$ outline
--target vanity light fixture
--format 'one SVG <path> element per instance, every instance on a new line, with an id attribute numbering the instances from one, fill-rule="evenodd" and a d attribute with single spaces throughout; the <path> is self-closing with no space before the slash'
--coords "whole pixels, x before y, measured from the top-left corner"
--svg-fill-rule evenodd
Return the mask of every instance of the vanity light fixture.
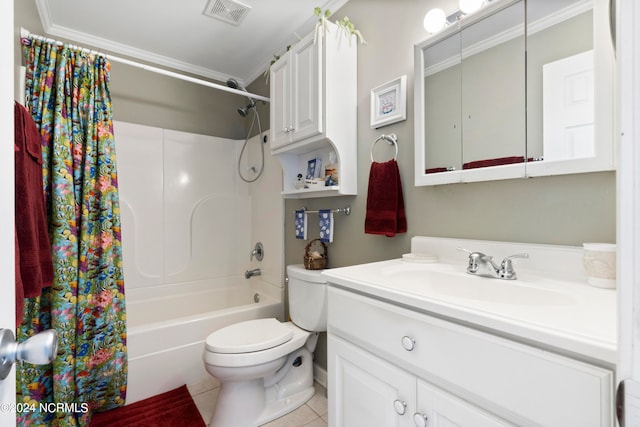
<path id="1" fill-rule="evenodd" d="M 447 16 L 442 9 L 436 8 L 429 10 L 425 16 L 423 24 L 426 31 L 433 34 L 441 30 L 448 25 L 452 24 L 465 16 L 480 10 L 484 5 L 493 0 L 459 0 L 459 7 L 460 9 Z"/>
<path id="2" fill-rule="evenodd" d="M 463 14 L 469 14 L 473 13 L 477 11 L 483 6 L 484 2 L 484 0 L 459 0 L 459 5 L 460 9 Z"/>
<path id="3" fill-rule="evenodd" d="M 464 14 L 459 10 L 447 16 L 443 10 L 438 8 L 430 10 L 425 16 L 424 21 L 424 27 L 426 31 L 432 34 L 437 32 L 441 30 L 445 27 L 454 23 L 461 18 Z"/>
<path id="4" fill-rule="evenodd" d="M 425 16 L 423 24 L 426 31 L 433 34 L 439 31 L 445 27 L 447 18 L 445 12 L 441 9 L 435 8 L 428 11 Z"/>

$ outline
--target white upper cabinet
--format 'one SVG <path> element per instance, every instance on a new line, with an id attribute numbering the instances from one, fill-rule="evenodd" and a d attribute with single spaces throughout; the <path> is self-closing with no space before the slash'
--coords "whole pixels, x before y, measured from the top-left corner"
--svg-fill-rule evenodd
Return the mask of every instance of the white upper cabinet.
<path id="1" fill-rule="evenodd" d="M 293 198 L 322 197 L 331 195 L 356 194 L 357 188 L 357 43 L 354 36 L 350 40 L 340 33 L 334 23 L 328 23 L 326 34 L 321 31 L 311 33 L 298 42 L 285 54 L 270 67 L 270 83 L 271 113 L 270 118 L 271 140 L 271 152 L 279 158 L 283 168 L 283 196 Z M 322 166 L 315 172 L 316 184 L 304 186 L 296 185 L 299 174 L 307 178 L 309 161 L 315 161 Z M 324 166 L 330 163 L 337 166 L 338 183 L 320 183 L 320 178 L 324 178 Z"/>

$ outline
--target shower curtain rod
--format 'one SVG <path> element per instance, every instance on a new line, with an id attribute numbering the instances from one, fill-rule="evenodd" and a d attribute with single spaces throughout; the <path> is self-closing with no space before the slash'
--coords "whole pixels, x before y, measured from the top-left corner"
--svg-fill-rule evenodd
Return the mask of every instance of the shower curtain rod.
<path id="1" fill-rule="evenodd" d="M 270 102 L 269 98 L 237 89 L 234 89 L 227 86 L 188 76 L 156 67 L 144 64 L 134 61 L 86 48 L 79 47 L 70 43 L 69 45 L 89 53 L 98 54 L 105 57 L 111 61 L 125 64 L 136 68 L 186 81 L 220 90 L 262 101 Z M 21 27 L 20 34 L 22 39 L 33 38 L 61 45 L 65 43 L 63 42 L 32 33 L 26 29 Z"/>

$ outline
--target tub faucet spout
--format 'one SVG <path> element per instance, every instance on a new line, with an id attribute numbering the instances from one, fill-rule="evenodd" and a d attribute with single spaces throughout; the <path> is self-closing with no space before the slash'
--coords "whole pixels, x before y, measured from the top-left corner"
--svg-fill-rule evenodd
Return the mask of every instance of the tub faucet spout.
<path id="1" fill-rule="evenodd" d="M 245 271 L 245 278 L 248 279 L 254 276 L 258 276 L 261 275 L 261 272 L 259 268 L 255 268 L 257 269 L 249 270 Z"/>

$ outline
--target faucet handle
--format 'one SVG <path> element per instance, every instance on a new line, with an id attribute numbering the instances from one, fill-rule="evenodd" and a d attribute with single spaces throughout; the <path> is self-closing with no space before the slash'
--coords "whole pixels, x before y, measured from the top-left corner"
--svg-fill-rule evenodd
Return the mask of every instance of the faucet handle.
<path id="1" fill-rule="evenodd" d="M 483 262 L 487 262 L 491 261 L 493 257 L 480 252 L 475 251 L 471 251 L 463 248 L 455 248 L 458 250 L 469 254 L 467 272 L 473 274 L 475 274 L 479 269 L 479 261 Z"/>
<path id="2" fill-rule="evenodd" d="M 501 278 L 508 279 L 516 279 L 516 274 L 513 268 L 512 259 L 517 258 L 529 258 L 529 253 L 519 253 L 517 254 L 511 255 L 504 258 L 501 264 L 499 273 Z"/>
<path id="3" fill-rule="evenodd" d="M 255 246 L 250 255 L 250 262 L 255 257 L 257 261 L 262 261 L 262 260 L 264 256 L 264 247 L 262 243 L 258 242 Z"/>

